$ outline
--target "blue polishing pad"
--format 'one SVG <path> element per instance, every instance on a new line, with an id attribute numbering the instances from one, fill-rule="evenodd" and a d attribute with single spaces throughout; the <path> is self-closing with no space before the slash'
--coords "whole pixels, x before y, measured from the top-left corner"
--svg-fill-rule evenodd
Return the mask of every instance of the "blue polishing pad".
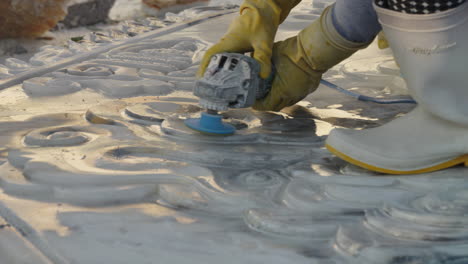
<path id="1" fill-rule="evenodd" d="M 203 133 L 219 135 L 230 135 L 234 133 L 236 129 L 233 125 L 222 123 L 222 115 L 215 115 L 204 112 L 201 114 L 201 118 L 194 118 L 185 120 L 185 125 L 192 129 Z"/>

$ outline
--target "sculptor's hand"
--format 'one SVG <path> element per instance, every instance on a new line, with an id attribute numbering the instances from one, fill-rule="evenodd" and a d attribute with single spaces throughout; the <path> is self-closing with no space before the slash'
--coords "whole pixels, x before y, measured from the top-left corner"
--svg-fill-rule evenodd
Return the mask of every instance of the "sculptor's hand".
<path id="1" fill-rule="evenodd" d="M 202 60 L 197 76 L 202 77 L 209 63 L 212 56 L 218 53 L 227 52 L 240 53 L 253 52 L 253 58 L 257 60 L 261 66 L 260 77 L 265 79 L 270 75 L 271 69 L 271 60 L 273 43 L 279 24 L 283 22 L 293 7 L 298 4 L 301 0 L 245 0 L 240 8 L 240 14 L 231 24 L 226 34 L 221 38 L 219 42 L 210 48 L 205 54 Z"/>

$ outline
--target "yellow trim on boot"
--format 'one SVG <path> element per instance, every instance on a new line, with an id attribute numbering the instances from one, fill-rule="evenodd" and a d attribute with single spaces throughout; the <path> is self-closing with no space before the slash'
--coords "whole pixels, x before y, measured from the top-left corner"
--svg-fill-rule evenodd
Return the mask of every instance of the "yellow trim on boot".
<path id="1" fill-rule="evenodd" d="M 468 154 L 460 156 L 454 159 L 431 167 L 415 170 L 405 171 L 401 171 L 386 169 L 374 166 L 355 159 L 347 155 L 342 153 L 326 143 L 325 147 L 332 153 L 338 157 L 350 163 L 363 168 L 373 171 L 389 174 L 403 175 L 408 174 L 419 174 L 437 171 L 458 165 L 463 164 L 468 168 Z"/>

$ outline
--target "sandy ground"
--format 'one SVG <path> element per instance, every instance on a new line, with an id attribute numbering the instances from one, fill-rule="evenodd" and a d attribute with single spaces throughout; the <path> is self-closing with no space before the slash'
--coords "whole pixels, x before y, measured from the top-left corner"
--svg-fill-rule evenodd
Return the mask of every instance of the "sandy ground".
<path id="1" fill-rule="evenodd" d="M 127 22 L 124 29 L 101 35 L 94 35 L 75 45 L 46 47 L 26 61 L 8 60 L 0 70 L 0 87 L 9 86 L 1 91 L 0 133 L 0 263 L 355 263 L 463 263 L 468 258 L 466 168 L 455 168 L 436 173 L 406 177 L 389 177 L 359 169 L 336 158 L 323 148 L 324 139 L 334 127 L 362 128 L 377 126 L 411 110 L 413 105 L 379 105 L 357 101 L 324 86 L 296 106 L 277 113 L 260 113 L 249 109 L 231 110 L 224 113 L 225 119 L 238 127 L 238 133 L 228 137 L 212 137 L 198 134 L 183 126 L 183 119 L 199 116 L 201 111 L 192 92 L 195 72 L 203 51 L 223 34 L 234 14 L 229 14 L 192 26 L 170 31 L 182 19 L 220 12 L 222 8 L 209 7 L 189 10 L 166 21 Z M 348 89 L 378 97 L 398 96 L 405 93 L 389 51 L 382 51 L 373 45 L 328 71 L 325 78 Z M 316 18 L 324 6 L 324 2 L 303 1 L 282 26 L 277 39 L 292 36 Z M 12 87 L 4 83 L 25 79 Z M 74 63 L 58 64 L 68 60 Z"/>

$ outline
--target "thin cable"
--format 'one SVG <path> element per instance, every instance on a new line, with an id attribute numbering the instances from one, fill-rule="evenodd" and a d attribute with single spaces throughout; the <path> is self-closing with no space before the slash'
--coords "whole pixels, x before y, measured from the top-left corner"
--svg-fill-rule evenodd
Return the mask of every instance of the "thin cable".
<path id="1" fill-rule="evenodd" d="M 410 99 L 390 99 L 378 98 L 367 96 L 361 94 L 355 93 L 343 88 L 336 85 L 328 81 L 322 79 L 321 82 L 324 85 L 328 87 L 338 91 L 342 93 L 357 99 L 358 100 L 366 102 L 372 102 L 380 104 L 400 104 L 404 103 L 409 104 L 417 104 L 416 100 Z"/>

